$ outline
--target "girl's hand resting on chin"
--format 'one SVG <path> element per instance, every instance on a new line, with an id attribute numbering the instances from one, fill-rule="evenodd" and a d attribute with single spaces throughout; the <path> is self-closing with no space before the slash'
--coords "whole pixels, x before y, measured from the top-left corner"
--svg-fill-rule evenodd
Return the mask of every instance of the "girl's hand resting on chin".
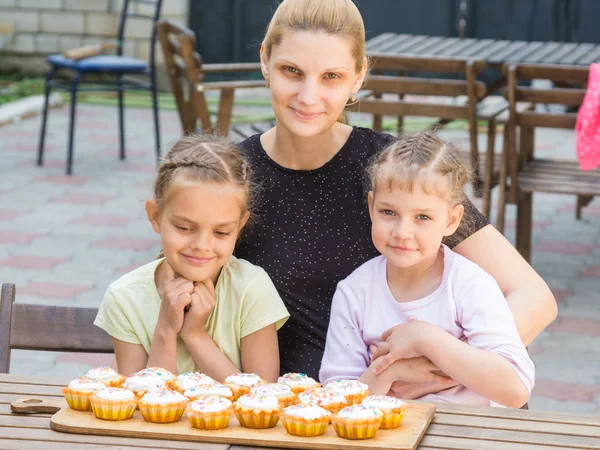
<path id="1" fill-rule="evenodd" d="M 157 286 L 159 286 L 159 294 L 161 298 L 161 302 L 157 326 L 157 330 L 174 334 L 179 334 L 183 328 L 184 322 L 185 311 L 193 302 L 192 294 L 194 293 L 195 289 L 194 283 L 181 276 L 177 276 L 171 266 L 165 260 L 157 277 Z"/>
<path id="2" fill-rule="evenodd" d="M 206 322 L 216 303 L 216 294 L 212 280 L 210 278 L 202 282 L 194 282 L 193 292 L 191 294 L 191 302 L 185 316 L 184 322 L 180 332 L 183 339 L 205 332 Z"/>

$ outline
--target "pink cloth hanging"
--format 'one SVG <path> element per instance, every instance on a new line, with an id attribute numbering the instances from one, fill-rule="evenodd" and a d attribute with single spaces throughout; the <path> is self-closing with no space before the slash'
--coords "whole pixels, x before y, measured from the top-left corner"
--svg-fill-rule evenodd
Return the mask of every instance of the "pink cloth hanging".
<path id="1" fill-rule="evenodd" d="M 584 100 L 579 110 L 576 125 L 576 150 L 581 169 L 585 171 L 594 169 L 600 166 L 600 63 L 590 65 L 588 85 Z"/>

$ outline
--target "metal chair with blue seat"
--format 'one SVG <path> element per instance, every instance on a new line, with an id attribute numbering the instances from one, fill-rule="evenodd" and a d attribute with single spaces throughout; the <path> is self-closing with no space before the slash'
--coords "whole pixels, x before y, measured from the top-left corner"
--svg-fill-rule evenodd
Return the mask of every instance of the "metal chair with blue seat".
<path id="1" fill-rule="evenodd" d="M 70 91 L 71 95 L 70 104 L 69 135 L 66 171 L 68 175 L 72 174 L 73 152 L 73 145 L 77 92 L 105 91 L 118 93 L 119 126 L 120 130 L 120 159 L 125 160 L 124 125 L 124 92 L 128 90 L 150 90 L 152 97 L 157 160 L 160 156 L 160 140 L 158 114 L 158 102 L 156 82 L 155 56 L 156 34 L 156 23 L 160 16 L 162 0 L 123 0 L 119 22 L 116 55 L 99 55 L 79 60 L 69 59 L 61 54 L 52 55 L 47 58 L 52 67 L 47 76 L 45 87 L 45 101 L 43 110 L 37 162 L 38 166 L 42 166 L 48 110 L 48 101 L 51 89 L 60 89 Z M 152 20 L 150 47 L 150 63 L 139 59 L 123 56 L 123 47 L 126 24 L 128 17 L 137 17 Z M 154 6 L 152 14 L 146 14 L 133 12 L 134 3 Z M 62 71 L 69 71 L 74 73 L 73 79 L 66 81 L 55 79 L 55 74 Z M 91 75 L 108 76 L 112 79 L 83 83 L 82 78 Z M 130 78 L 126 76 L 136 76 L 139 78 Z"/>

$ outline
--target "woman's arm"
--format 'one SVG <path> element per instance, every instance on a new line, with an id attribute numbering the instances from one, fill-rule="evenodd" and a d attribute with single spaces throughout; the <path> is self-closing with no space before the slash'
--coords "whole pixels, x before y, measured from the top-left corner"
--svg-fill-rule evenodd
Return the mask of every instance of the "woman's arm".
<path id="1" fill-rule="evenodd" d="M 494 278 L 502 290 L 514 318 L 517 330 L 524 345 L 529 345 L 541 331 L 555 319 L 557 314 L 557 306 L 553 295 L 546 283 L 521 256 L 508 240 L 491 225 L 487 225 L 458 244 L 453 250 L 477 264 Z"/>
<path id="2" fill-rule="evenodd" d="M 115 353 L 115 358 L 113 362 L 113 368 L 123 375 L 131 374 L 142 370 L 147 367 L 148 355 L 142 345 L 128 343 L 112 337 L 113 346 Z"/>
<path id="3" fill-rule="evenodd" d="M 278 345 L 276 325 L 272 324 L 246 336 L 241 339 L 241 358 L 243 371 L 257 374 L 269 382 L 276 382 L 280 371 L 279 350 Z"/>

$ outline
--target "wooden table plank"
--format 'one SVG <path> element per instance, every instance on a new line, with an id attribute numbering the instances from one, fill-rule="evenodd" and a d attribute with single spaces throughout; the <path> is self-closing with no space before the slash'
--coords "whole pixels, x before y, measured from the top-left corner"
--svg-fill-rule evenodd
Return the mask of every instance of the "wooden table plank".
<path id="1" fill-rule="evenodd" d="M 430 56 L 429 50 L 433 49 L 439 46 L 446 38 L 440 37 L 431 37 L 420 42 L 414 46 L 408 49 L 405 53 L 408 54 L 424 56 Z"/>
<path id="2" fill-rule="evenodd" d="M 582 65 L 588 65 L 592 63 L 597 62 L 600 60 L 600 45 L 598 45 L 591 51 L 578 60 L 576 63 Z"/>
<path id="3" fill-rule="evenodd" d="M 523 49 L 528 43 L 524 41 L 511 41 L 509 45 L 505 47 L 501 50 L 494 54 L 491 54 L 487 59 L 488 62 L 492 64 L 499 64 L 504 63 L 506 58 L 515 53 Z"/>
<path id="4" fill-rule="evenodd" d="M 562 44 L 555 42 L 546 42 L 537 50 L 521 60 L 521 62 L 530 63 L 530 64 L 539 63 L 547 56 L 553 54 Z"/>
<path id="5" fill-rule="evenodd" d="M 452 414 L 479 417 L 501 418 L 531 421 L 539 421 L 549 423 L 600 426 L 600 416 L 570 413 L 564 413 L 506 408 L 479 407 L 471 405 L 463 405 L 444 403 L 436 403 L 436 413 Z"/>
<path id="6" fill-rule="evenodd" d="M 4 383 L 0 383 L 0 394 L 13 394 L 23 396 L 34 396 L 38 395 L 53 396 L 62 396 L 61 387 L 56 386 L 36 385 L 14 384 Z"/>
<path id="7" fill-rule="evenodd" d="M 21 375 L 7 374 L 0 373 L 0 383 L 19 384 L 48 385 L 46 386 L 64 386 L 68 384 L 72 379 L 68 379 L 63 377 L 50 377 L 28 376 Z"/>
<path id="8" fill-rule="evenodd" d="M 572 53 L 579 45 L 578 43 L 561 43 L 560 47 L 550 54 L 547 55 L 538 62 L 544 64 L 561 64 L 563 59 Z"/>
<path id="9" fill-rule="evenodd" d="M 409 52 L 411 48 L 412 48 L 421 42 L 427 40 L 428 38 L 427 36 L 419 35 L 415 35 L 401 42 L 398 42 L 393 45 L 386 48 L 381 52 L 388 53 L 399 53 L 397 54 Z"/>
<path id="10" fill-rule="evenodd" d="M 440 436 L 425 435 L 417 450 L 422 450 L 426 448 L 461 450 L 573 450 L 572 446 L 558 446 L 536 445 L 521 443 L 516 444 L 512 443 L 485 440 L 481 440 Z"/>
<path id="11" fill-rule="evenodd" d="M 26 397 L 31 397 L 34 395 L 26 395 L 28 396 L 13 394 L 6 394 L 0 393 L 0 404 L 6 404 L 10 405 L 12 402 L 18 399 Z M 35 395 L 35 398 L 38 398 L 44 400 L 55 400 L 59 397 L 62 397 L 62 395 L 58 396 Z"/>
<path id="12" fill-rule="evenodd" d="M 383 33 L 381 34 L 376 36 L 372 38 L 367 40 L 365 47 L 367 52 L 373 51 L 377 51 L 377 46 L 385 42 L 396 34 L 392 33 Z"/>
<path id="13" fill-rule="evenodd" d="M 579 425 L 561 424 L 559 428 L 553 423 L 510 419 L 481 417 L 436 413 L 433 419 L 432 423 L 443 425 L 466 426 L 477 428 L 486 428 L 502 430 L 525 431 L 539 433 L 549 433 L 566 435 L 581 436 L 600 438 L 600 426 Z"/>
<path id="14" fill-rule="evenodd" d="M 479 53 L 489 47 L 493 46 L 497 42 L 492 39 L 482 39 L 475 43 L 476 44 L 465 49 L 461 53 L 461 57 L 469 58 L 482 59 L 479 57 Z"/>
<path id="15" fill-rule="evenodd" d="M 103 450 L 107 449 L 106 444 L 86 444 L 76 443 L 54 442 L 45 442 L 41 443 L 37 441 L 22 440 L 6 439 L 0 438 L 0 449 L 23 450 L 40 450 L 41 446 L 45 450 Z M 163 448 L 161 447 L 137 447 L 117 445 L 111 445 L 109 450 L 136 450 L 153 448 L 151 449 Z"/>
<path id="16" fill-rule="evenodd" d="M 486 60 L 498 53 L 506 48 L 511 45 L 511 41 L 501 40 L 497 40 L 492 44 L 478 52 L 476 55 L 472 56 L 477 59 Z"/>
<path id="17" fill-rule="evenodd" d="M 413 35 L 405 34 L 399 34 L 390 38 L 384 43 L 377 46 L 376 50 L 372 50 L 371 53 L 376 53 L 387 52 L 389 48 L 393 48 L 396 45 L 406 41 L 414 37 Z"/>
<path id="18" fill-rule="evenodd" d="M 578 45 L 578 47 L 570 54 L 562 58 L 559 64 L 565 64 L 569 65 L 572 64 L 576 64 L 579 59 L 585 56 L 596 47 L 596 44 L 583 43 Z"/>
<path id="19" fill-rule="evenodd" d="M 434 48 L 428 49 L 427 57 L 428 56 L 436 56 L 440 54 L 443 50 L 453 45 L 461 40 L 460 38 L 445 38 L 439 45 Z"/>
<path id="20" fill-rule="evenodd" d="M 458 58 L 459 56 L 454 55 L 459 55 L 461 51 L 475 43 L 478 40 L 474 39 L 460 39 L 452 46 L 447 47 L 440 52 L 435 53 L 438 56 L 442 56 L 451 57 L 453 56 Z"/>
<path id="21" fill-rule="evenodd" d="M 496 441 L 517 444 L 530 444 L 554 446 L 562 446 L 581 449 L 596 450 L 600 449 L 600 439 L 582 436 L 570 436 L 548 433 L 526 432 L 510 430 L 479 428 L 462 426 L 431 424 L 427 431 L 427 436 L 433 436 L 452 437 L 488 441 Z"/>
<path id="22" fill-rule="evenodd" d="M 112 448 L 116 446 L 124 446 L 162 449 L 229 450 L 230 445 L 222 444 L 212 444 L 206 443 L 135 438 L 64 433 L 57 432 L 50 429 L 36 429 L 30 428 L 26 429 L 13 427 L 0 427 L 0 437 L 4 439 L 8 439 L 38 441 L 38 448 L 44 448 L 45 442 L 53 442 L 83 444 L 100 444 L 107 448 Z"/>

